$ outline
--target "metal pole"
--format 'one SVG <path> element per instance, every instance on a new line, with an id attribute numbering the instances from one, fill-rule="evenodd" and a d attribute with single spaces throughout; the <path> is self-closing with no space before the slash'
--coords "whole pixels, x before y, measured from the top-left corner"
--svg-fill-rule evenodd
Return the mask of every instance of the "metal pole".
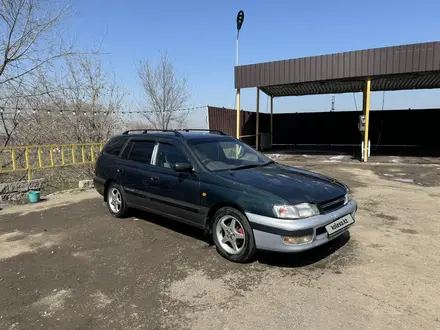
<path id="1" fill-rule="evenodd" d="M 272 148 L 273 142 L 273 98 L 274 97 L 270 96 L 270 142 Z"/>
<path id="2" fill-rule="evenodd" d="M 241 108 L 240 101 L 240 89 L 237 89 L 236 94 L 236 138 L 239 139 L 240 139 L 240 106 Z M 236 66 L 238 66 L 239 60 L 238 50 L 239 44 L 239 30 L 237 30 L 236 47 Z"/>
<path id="3" fill-rule="evenodd" d="M 240 110 L 241 105 L 240 104 L 240 88 L 237 89 L 236 100 L 236 138 L 240 140 L 241 126 L 240 119 L 241 115 Z M 236 49 L 236 66 L 238 66 L 239 62 L 239 32 L 242 26 L 244 19 L 244 13 L 241 9 L 237 15 L 237 28 Z M 237 159 L 238 157 L 238 146 L 237 144 L 236 153 Z"/>
<path id="4" fill-rule="evenodd" d="M 236 66 L 240 65 L 239 64 L 239 31 L 237 31 L 236 46 Z"/>
<path id="5" fill-rule="evenodd" d="M 365 159 L 364 158 L 364 140 L 362 140 L 361 145 L 361 160 Z"/>
<path id="6" fill-rule="evenodd" d="M 368 161 L 368 152 L 369 130 L 369 116 L 370 110 L 371 82 L 371 78 L 367 78 L 365 82 L 365 85 L 363 95 L 363 112 L 365 116 L 365 123 L 364 140 L 363 161 L 366 162 Z"/>
<path id="7" fill-rule="evenodd" d="M 240 89 L 237 89 L 236 100 L 237 98 L 236 111 L 236 138 L 239 139 L 240 139 L 240 105 Z"/>
<path id="8" fill-rule="evenodd" d="M 260 149 L 259 148 L 259 115 L 260 97 L 260 90 L 261 89 L 257 88 L 256 103 L 256 150 Z"/>

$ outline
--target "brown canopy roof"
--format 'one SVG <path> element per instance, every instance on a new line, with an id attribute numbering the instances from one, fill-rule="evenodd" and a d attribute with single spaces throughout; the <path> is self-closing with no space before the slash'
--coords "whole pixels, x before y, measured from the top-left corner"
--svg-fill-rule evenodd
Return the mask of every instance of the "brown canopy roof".
<path id="1" fill-rule="evenodd" d="M 423 89 L 440 88 L 440 42 L 425 43 L 379 48 L 347 52 L 335 54 L 309 57 L 239 66 L 235 67 L 235 88 L 243 88 L 258 87 L 267 94 L 276 97 L 285 96 L 335 93 L 358 92 L 362 91 L 366 77 L 371 77 L 371 91 L 390 90 Z"/>

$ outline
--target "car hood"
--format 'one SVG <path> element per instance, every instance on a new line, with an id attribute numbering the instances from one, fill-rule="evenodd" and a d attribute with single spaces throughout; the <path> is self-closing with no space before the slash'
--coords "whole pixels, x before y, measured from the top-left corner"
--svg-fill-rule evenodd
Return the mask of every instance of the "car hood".
<path id="1" fill-rule="evenodd" d="M 311 203 L 321 203 L 343 196 L 346 191 L 346 187 L 341 183 L 331 178 L 315 173 L 275 163 L 265 166 L 247 169 L 239 169 L 237 170 L 217 172 L 218 175 L 225 179 L 231 180 L 235 182 L 248 185 L 269 192 L 282 198 L 292 203 L 310 202 Z"/>

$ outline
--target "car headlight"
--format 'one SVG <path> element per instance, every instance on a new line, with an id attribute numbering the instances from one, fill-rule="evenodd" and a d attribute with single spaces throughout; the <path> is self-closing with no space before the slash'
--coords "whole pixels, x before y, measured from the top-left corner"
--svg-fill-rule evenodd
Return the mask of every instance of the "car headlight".
<path id="1" fill-rule="evenodd" d="M 316 215 L 320 214 L 319 210 L 316 205 L 308 203 L 300 203 L 302 204 L 290 205 L 274 205 L 273 208 L 274 212 L 278 218 L 293 219 L 301 219 L 310 217 Z"/>
<path id="2" fill-rule="evenodd" d="M 345 205 L 349 203 L 353 198 L 353 196 L 350 190 L 351 189 L 347 189 L 347 191 L 345 195 L 344 204 Z"/>

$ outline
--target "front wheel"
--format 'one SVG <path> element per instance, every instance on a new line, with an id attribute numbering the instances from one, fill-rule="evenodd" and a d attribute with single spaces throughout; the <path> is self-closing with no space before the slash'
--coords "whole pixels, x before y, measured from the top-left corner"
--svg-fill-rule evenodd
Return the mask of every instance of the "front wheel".
<path id="1" fill-rule="evenodd" d="M 216 212 L 213 221 L 213 240 L 216 246 L 218 253 L 230 261 L 244 263 L 250 261 L 253 257 L 256 251 L 256 246 L 252 230 L 248 221 L 244 214 L 236 209 L 231 207 L 223 207 Z"/>
<path id="2" fill-rule="evenodd" d="M 127 210 L 124 198 L 122 191 L 122 189 L 119 185 L 115 183 L 111 183 L 107 190 L 107 205 L 110 212 L 112 216 L 116 218 L 120 218 L 124 217 L 127 212 Z"/>

